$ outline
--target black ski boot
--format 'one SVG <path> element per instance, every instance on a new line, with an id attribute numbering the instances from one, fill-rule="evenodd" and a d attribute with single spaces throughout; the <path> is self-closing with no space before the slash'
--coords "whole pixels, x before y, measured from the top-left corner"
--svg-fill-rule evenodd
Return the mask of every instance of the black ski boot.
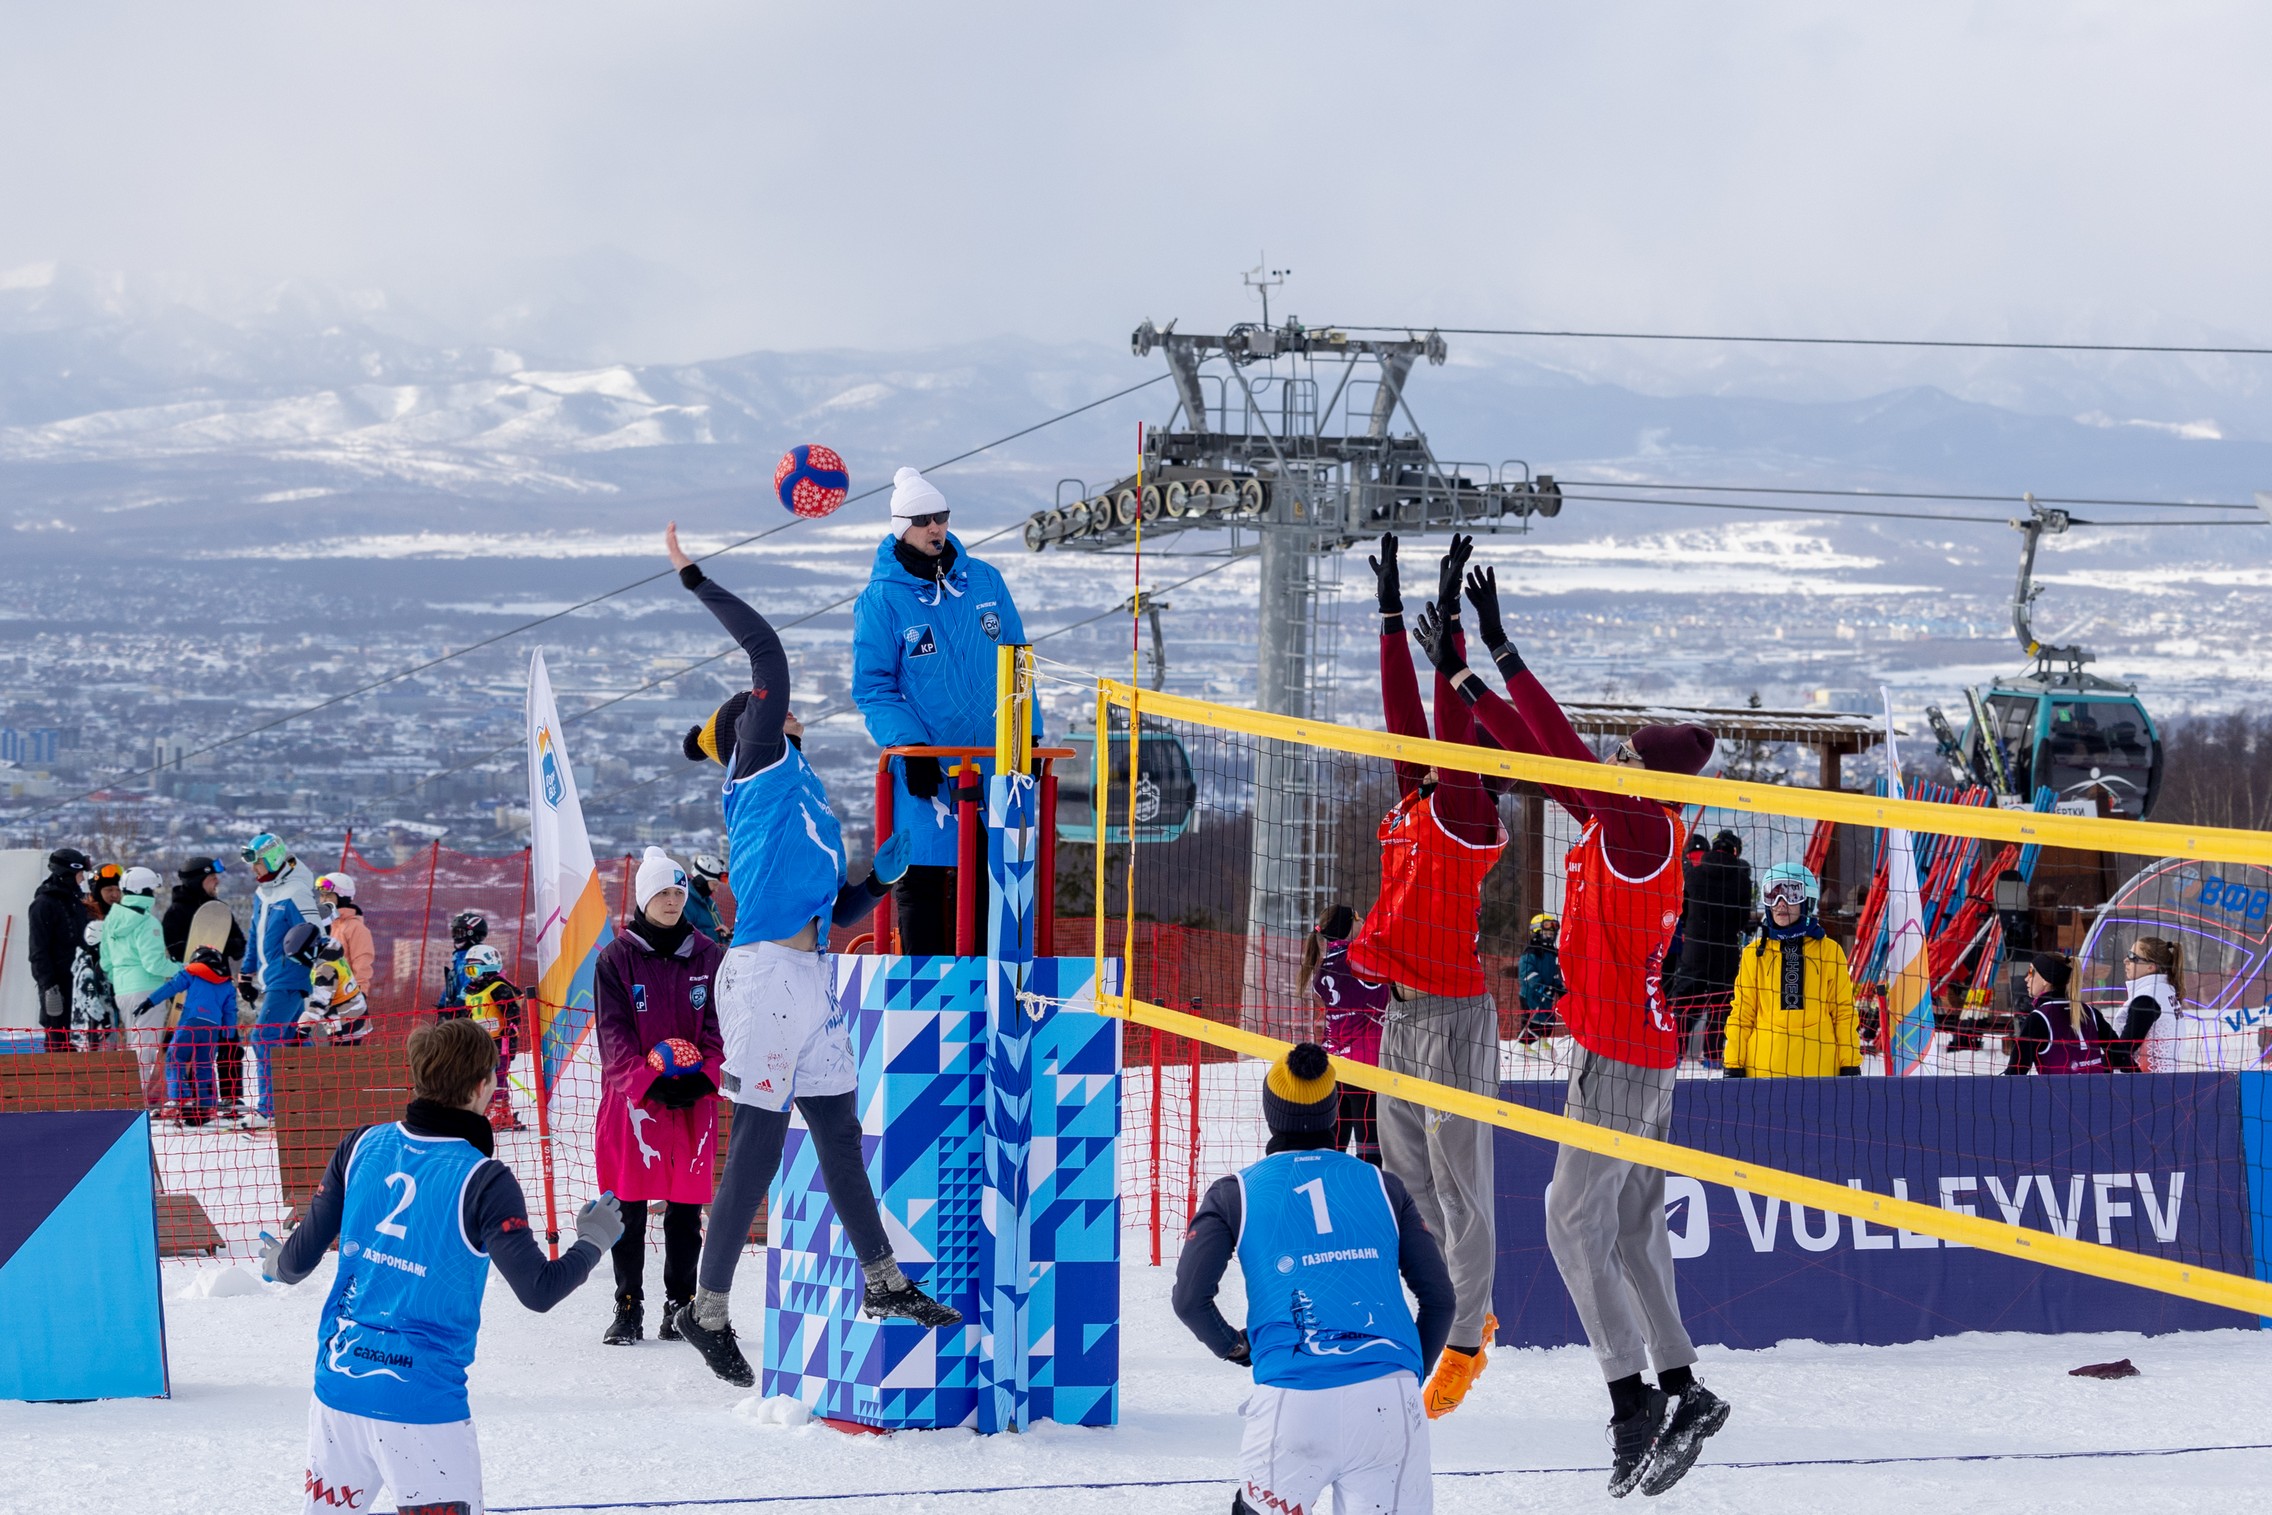
<path id="1" fill-rule="evenodd" d="M 1672 1410 L 1656 1440 L 1639 1485 L 1643 1495 L 1662 1494 L 1676 1484 L 1697 1460 L 1705 1440 L 1724 1426 L 1730 1414 L 1730 1404 L 1694 1380 L 1673 1401 Z"/>
<path id="2" fill-rule="evenodd" d="M 602 1343 L 609 1345 L 626 1345 L 635 1343 L 643 1339 L 643 1302 L 639 1296 L 618 1294 L 616 1298 L 616 1311 L 612 1322 L 602 1335 Z"/>
<path id="3" fill-rule="evenodd" d="M 927 1328 L 945 1327 L 960 1324 L 963 1318 L 958 1311 L 932 1298 L 910 1281 L 899 1289 L 885 1290 L 870 1282 L 865 1289 L 863 1313 L 871 1318 L 880 1319 L 895 1317 L 905 1318 Z"/>
<path id="4" fill-rule="evenodd" d="M 1613 1465 L 1607 1491 L 1614 1497 L 1623 1498 L 1640 1483 L 1664 1421 L 1668 1397 L 1660 1387 L 1644 1385 L 1642 1406 L 1627 1416 L 1615 1419 L 1608 1426 L 1613 1448 Z"/>
<path id="5" fill-rule="evenodd" d="M 673 1298 L 667 1296 L 657 1336 L 661 1341 L 677 1341 L 683 1339 L 677 1325 L 677 1312 L 691 1304 L 691 1299 Z"/>
<path id="6" fill-rule="evenodd" d="M 754 1373 L 739 1346 L 730 1320 L 714 1331 L 704 1327 L 695 1317 L 691 1302 L 679 1310 L 672 1320 L 677 1331 L 700 1352 L 711 1369 L 719 1378 L 737 1387 L 751 1387 L 755 1381 Z"/>

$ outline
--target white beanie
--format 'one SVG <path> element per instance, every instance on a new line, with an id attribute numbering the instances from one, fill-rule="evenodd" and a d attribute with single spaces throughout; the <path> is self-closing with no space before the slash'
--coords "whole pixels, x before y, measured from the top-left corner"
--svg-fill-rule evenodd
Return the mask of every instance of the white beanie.
<path id="1" fill-rule="evenodd" d="M 890 504 L 890 513 L 899 535 L 904 537 L 908 522 L 915 517 L 948 510 L 948 505 L 943 496 L 916 468 L 903 466 L 896 471 Z"/>
<path id="2" fill-rule="evenodd" d="M 642 911 L 652 897 L 663 890 L 674 888 L 684 891 L 688 885 L 686 874 L 661 847 L 648 846 L 635 876 L 634 894 L 636 906 Z"/>

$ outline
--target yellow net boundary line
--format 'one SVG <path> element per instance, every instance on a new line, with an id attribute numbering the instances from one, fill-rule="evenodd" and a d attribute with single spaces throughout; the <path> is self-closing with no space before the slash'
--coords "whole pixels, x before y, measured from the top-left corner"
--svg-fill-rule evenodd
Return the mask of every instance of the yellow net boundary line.
<path id="1" fill-rule="evenodd" d="M 1200 726 L 1379 759 L 1512 778 L 1566 789 L 1627 795 L 1738 812 L 2091 851 L 2272 866 L 2272 832 L 2175 825 L 1891 799 L 1855 793 L 1677 775 L 1624 766 L 1518 754 L 1264 713 L 1100 680 L 1100 702 Z"/>
<path id="2" fill-rule="evenodd" d="M 1338 1081 L 1530 1136 L 1783 1201 L 2084 1274 L 2257 1315 L 2272 1316 L 2272 1283 L 1902 1199 L 1614 1130 L 1337 1057 L 1331 1060 Z M 1098 995 L 1098 1011 L 1265 1061 L 1276 1061 L 1293 1044 L 1127 996 Z"/>

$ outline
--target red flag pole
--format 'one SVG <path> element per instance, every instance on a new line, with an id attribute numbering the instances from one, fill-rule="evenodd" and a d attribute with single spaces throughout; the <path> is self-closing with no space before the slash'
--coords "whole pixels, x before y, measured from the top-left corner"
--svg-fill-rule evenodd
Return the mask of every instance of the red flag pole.
<path id="1" fill-rule="evenodd" d="M 545 1077 L 543 1046 L 537 1031 L 537 996 L 524 996 L 525 1022 L 534 1052 L 537 1119 L 548 1253 L 553 1258 L 558 1258 L 560 1233 L 557 1210 L 554 1151 L 549 1125 L 550 1081 Z"/>

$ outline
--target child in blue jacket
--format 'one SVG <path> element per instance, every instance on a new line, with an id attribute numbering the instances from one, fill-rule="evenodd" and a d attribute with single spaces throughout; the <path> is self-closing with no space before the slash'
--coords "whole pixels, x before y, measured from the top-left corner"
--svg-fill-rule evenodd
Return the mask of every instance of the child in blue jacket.
<path id="1" fill-rule="evenodd" d="M 227 959 L 218 948 L 198 947 L 188 965 L 153 991 L 149 1003 L 160 1004 L 181 995 L 185 1001 L 166 1052 L 168 1098 L 183 1125 L 204 1125 L 213 1119 L 217 1102 L 215 1059 L 226 1028 L 235 1027 L 237 992 Z"/>

